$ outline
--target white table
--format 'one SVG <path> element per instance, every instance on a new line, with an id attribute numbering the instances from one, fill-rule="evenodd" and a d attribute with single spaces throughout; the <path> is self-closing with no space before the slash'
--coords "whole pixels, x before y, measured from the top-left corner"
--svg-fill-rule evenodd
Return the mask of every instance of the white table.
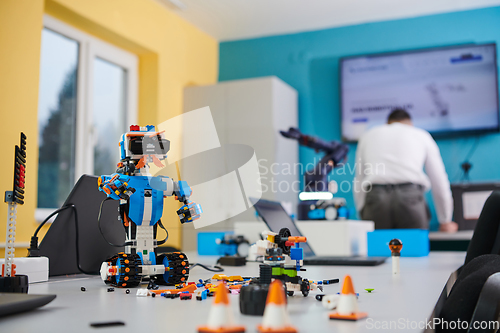
<path id="1" fill-rule="evenodd" d="M 30 285 L 29 293 L 38 294 L 57 293 L 57 299 L 36 311 L 0 318 L 0 332 L 135 332 L 139 333 L 154 332 L 195 332 L 198 325 L 206 324 L 212 299 L 202 301 L 192 300 L 167 299 L 160 297 L 137 297 L 133 288 L 128 296 L 123 289 L 116 288 L 114 292 L 107 292 L 107 287 L 98 277 L 78 275 L 67 277 L 51 278 L 49 282 Z M 351 274 L 356 292 L 360 292 L 359 301 L 360 310 L 368 312 L 369 318 L 358 322 L 336 321 L 328 319 L 329 311 L 323 308 L 312 292 L 307 298 L 300 295 L 289 297 L 288 308 L 292 324 L 301 332 L 374 332 L 375 325 L 409 323 L 421 323 L 428 319 L 443 287 L 452 271 L 456 270 L 463 262 L 465 257 L 465 252 L 438 252 L 422 258 L 401 258 L 401 275 L 393 277 L 390 259 L 384 264 L 374 267 L 322 266 L 307 266 L 307 271 L 299 275 L 315 280 L 337 278 L 343 279 L 345 274 Z M 229 294 L 232 308 L 237 321 L 247 327 L 247 332 L 256 332 L 256 327 L 261 321 L 263 317 L 244 316 L 239 313 L 239 296 Z M 258 276 L 258 263 L 249 263 L 243 267 L 226 267 L 225 275 Z M 89 323 L 121 320 L 127 325 L 98 329 L 91 327 Z M 190 281 L 209 278 L 214 274 L 197 267 L 192 270 Z M 341 284 L 325 286 L 325 293 L 330 294 L 339 292 Z M 209 264 L 216 262 L 214 257 L 201 257 L 198 261 Z M 379 330 L 385 332 L 402 332 L 395 326 L 391 329 Z M 369 294 L 363 290 L 367 288 L 374 288 L 373 293 Z M 190 255 L 191 263 L 198 260 L 195 255 Z M 79 290 L 82 286 L 86 287 L 86 293 Z M 416 328 L 408 331 L 418 332 L 422 329 Z"/>

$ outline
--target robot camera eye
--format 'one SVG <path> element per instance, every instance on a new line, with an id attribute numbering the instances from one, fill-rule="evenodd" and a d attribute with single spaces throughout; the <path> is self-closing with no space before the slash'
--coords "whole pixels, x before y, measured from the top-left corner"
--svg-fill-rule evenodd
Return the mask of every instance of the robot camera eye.
<path id="1" fill-rule="evenodd" d="M 170 144 L 169 140 L 161 139 L 159 141 L 157 137 L 141 137 L 130 141 L 129 144 L 129 150 L 135 155 L 166 155 L 170 148 Z"/>

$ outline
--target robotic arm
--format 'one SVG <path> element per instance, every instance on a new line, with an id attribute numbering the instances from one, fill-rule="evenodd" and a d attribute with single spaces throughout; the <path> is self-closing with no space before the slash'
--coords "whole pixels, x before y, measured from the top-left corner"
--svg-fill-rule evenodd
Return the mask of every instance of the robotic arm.
<path id="1" fill-rule="evenodd" d="M 349 149 L 347 145 L 337 141 L 325 141 L 319 138 L 306 135 L 301 133 L 299 129 L 291 127 L 288 131 L 280 131 L 281 135 L 287 138 L 297 140 L 300 145 L 325 153 L 324 157 L 311 169 L 306 171 L 305 180 L 305 192 L 317 192 L 328 191 L 328 174 L 343 161 L 345 160 Z"/>
<path id="2" fill-rule="evenodd" d="M 179 181 L 177 182 L 173 182 L 174 188 L 173 195 L 175 195 L 175 199 L 184 204 L 178 211 L 177 209 L 177 214 L 179 217 L 181 224 L 193 222 L 195 220 L 199 218 L 201 213 L 202 213 L 202 209 L 200 205 L 193 202 L 189 199 L 193 191 L 185 181 Z"/>
<path id="3" fill-rule="evenodd" d="M 100 191 L 105 192 L 107 196 L 115 200 L 128 200 L 130 197 L 136 190 L 128 185 L 127 183 L 130 177 L 122 174 L 115 173 L 110 176 L 103 175 L 98 178 L 98 187 Z"/>

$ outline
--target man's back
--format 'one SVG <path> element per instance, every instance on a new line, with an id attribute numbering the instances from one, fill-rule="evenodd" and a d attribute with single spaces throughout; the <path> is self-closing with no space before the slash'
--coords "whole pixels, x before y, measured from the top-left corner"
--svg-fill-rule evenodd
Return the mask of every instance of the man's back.
<path id="1" fill-rule="evenodd" d="M 388 124 L 376 127 L 370 130 L 360 138 L 356 153 L 356 171 L 354 183 L 354 196 L 357 208 L 363 219 L 375 220 L 376 228 L 427 228 L 430 214 L 424 199 L 424 193 L 432 186 L 432 190 L 439 222 L 446 225 L 451 220 L 452 210 L 452 202 L 450 186 L 438 146 L 428 132 L 413 126 L 407 113 L 402 111 L 408 118 L 393 121 L 389 119 Z"/>
<path id="2" fill-rule="evenodd" d="M 358 152 L 357 156 L 360 160 L 356 159 L 356 167 L 359 167 L 357 174 L 362 168 L 364 175 L 364 181 L 368 181 L 373 184 L 394 184 L 409 183 L 420 184 L 429 190 L 430 186 L 429 179 L 423 171 L 430 146 L 433 140 L 428 132 L 410 125 L 395 122 L 395 123 L 382 125 L 372 129 L 362 136 L 358 145 Z"/>

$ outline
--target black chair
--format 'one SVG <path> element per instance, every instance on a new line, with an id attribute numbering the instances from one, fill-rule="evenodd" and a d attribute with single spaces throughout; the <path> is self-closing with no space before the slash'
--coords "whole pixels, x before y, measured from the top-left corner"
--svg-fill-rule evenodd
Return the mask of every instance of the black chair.
<path id="1" fill-rule="evenodd" d="M 499 330 L 499 325 L 486 324 L 497 321 L 500 313 L 500 198 L 500 191 L 492 193 L 485 203 L 481 213 L 468 249 L 464 265 L 452 273 L 441 294 L 431 316 L 431 320 L 440 319 L 442 324 L 434 328 L 424 330 L 424 332 L 495 332 Z M 459 327 L 453 326 L 459 321 L 468 323 Z M 475 323 L 483 324 L 477 327 Z"/>

